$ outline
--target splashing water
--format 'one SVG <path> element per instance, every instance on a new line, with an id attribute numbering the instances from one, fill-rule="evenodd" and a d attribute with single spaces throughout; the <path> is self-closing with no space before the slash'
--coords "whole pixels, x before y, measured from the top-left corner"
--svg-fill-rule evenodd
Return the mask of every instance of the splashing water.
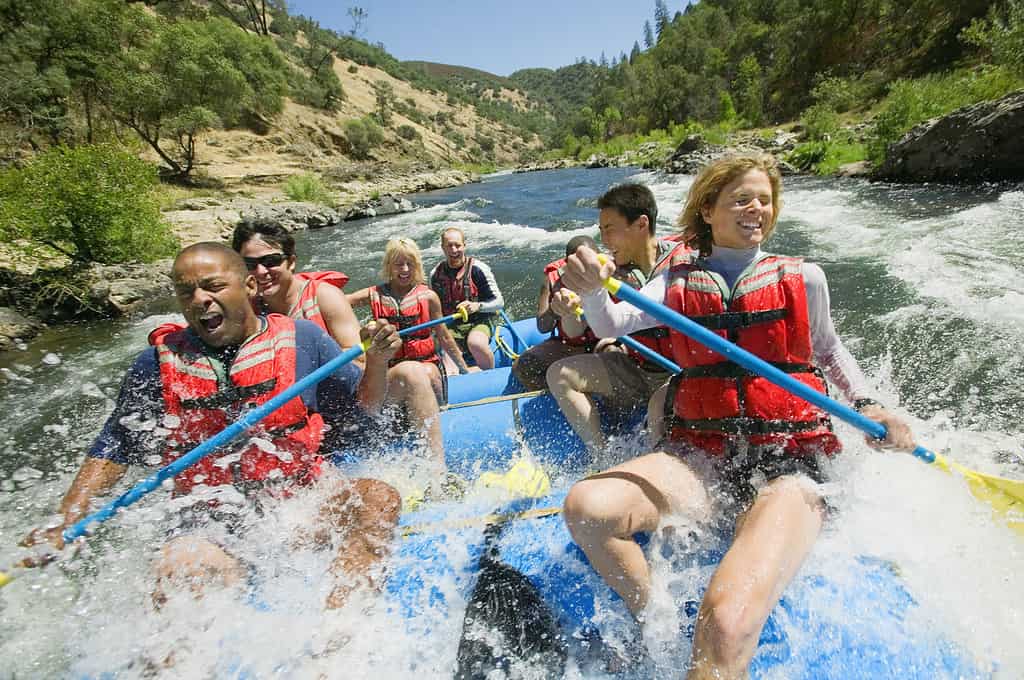
<path id="1" fill-rule="evenodd" d="M 166 671 L 167 677 L 342 677 L 452 677 L 467 583 L 478 555 L 480 535 L 469 531 L 439 547 L 449 571 L 413 597 L 422 615 L 404 622 L 386 597 L 355 596 L 343 610 L 325 612 L 330 553 L 301 546 L 295 538 L 321 500 L 315 492 L 295 498 L 261 517 L 250 517 L 244 537 L 227 537 L 231 549 L 251 567 L 258 596 L 245 584 L 235 589 L 209 589 L 198 603 L 185 593 L 173 594 L 158 614 L 151 603 L 153 560 L 175 526 L 177 509 L 166 492 L 156 492 L 99 529 L 76 557 L 28 574 L 1 591 L 3 674 L 20 677 L 96 676 L 108 670 L 130 678 Z M 908 416 L 921 442 L 977 470 L 1008 477 L 1022 476 L 1021 378 L 1024 361 L 1015 349 L 1024 345 L 1020 251 L 1024 191 L 1019 187 L 892 187 L 853 181 L 787 178 L 781 219 L 769 251 L 806 256 L 822 265 L 829 279 L 836 325 L 885 403 Z M 803 571 L 842 579 L 850 562 L 863 554 L 893 563 L 918 607 L 906 625 L 923 636 L 939 630 L 1000 678 L 1024 675 L 1024 581 L 1020 539 L 996 521 L 959 480 L 902 455 L 871 451 L 857 432 L 838 426 L 847 451 L 834 462 L 836 482 L 831 502 L 837 509 Z M 491 264 L 513 317 L 531 315 L 544 264 L 560 256 L 566 240 L 581 233 L 597 236 L 595 200 L 610 184 L 633 178 L 650 184 L 660 204 L 659 231 L 665 234 L 681 211 L 692 178 L 611 168 L 493 176 L 478 184 L 414 197 L 423 208 L 414 213 L 347 224 L 298 236 L 301 269 L 339 269 L 351 275 L 350 291 L 376 282 L 386 239 L 402 234 L 418 241 L 428 269 L 441 258 L 438 234 L 449 224 L 465 229 L 468 252 Z M 180 317 L 160 315 L 143 319 L 51 329 L 25 347 L 0 356 L 0 446 L 0 566 L 24 554 L 15 543 L 33 527 L 47 524 L 117 394 L 120 378 L 154 325 Z M 653 551 L 656 611 L 675 612 L 678 593 L 699 590 L 707 571 Z M 689 648 L 674 637 L 675 619 L 646 632 L 659 668 L 678 669 Z M 422 465 L 371 460 L 365 471 L 408 491 L 428 477 Z M 873 612 L 846 611 L 822 603 L 820 616 L 871 628 Z M 542 548 L 561 556 L 566 545 L 537 536 Z M 568 677 L 590 677 L 591 672 L 569 664 Z M 626 440 L 625 449 L 640 450 L 642 444 Z"/>

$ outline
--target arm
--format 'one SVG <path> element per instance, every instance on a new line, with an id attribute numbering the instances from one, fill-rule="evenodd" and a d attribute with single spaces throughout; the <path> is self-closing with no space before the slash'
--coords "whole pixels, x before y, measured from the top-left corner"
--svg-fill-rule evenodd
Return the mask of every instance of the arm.
<path id="1" fill-rule="evenodd" d="M 446 325 L 442 324 L 435 327 L 434 331 L 438 341 L 444 351 L 455 362 L 461 374 L 469 373 L 469 369 L 457 344 Z M 428 297 L 428 303 L 430 314 L 432 320 L 442 317 L 442 312 L 440 300 L 436 293 L 432 291 Z"/>
<path id="2" fill-rule="evenodd" d="M 359 323 L 351 306 L 344 292 L 333 285 L 320 285 L 317 290 L 317 302 L 328 332 L 344 351 L 360 344 Z M 361 356 L 354 361 L 359 364 L 364 363 L 364 358 Z"/>
<path id="3" fill-rule="evenodd" d="M 575 253 L 567 258 L 562 277 L 563 284 L 580 295 L 589 326 L 598 337 L 615 337 L 660 325 L 657 320 L 628 304 L 614 304 L 602 286 L 602 280 L 613 276 L 616 267 L 612 261 L 599 262 L 596 252 L 585 246 L 580 246 Z M 660 302 L 664 299 L 665 287 L 667 283 L 667 271 L 661 275 L 652 279 L 641 289 L 641 293 Z"/>
<path id="4" fill-rule="evenodd" d="M 24 546 L 32 546 L 43 542 L 47 542 L 61 550 L 64 546 L 63 531 L 87 515 L 93 498 L 106 494 L 121 479 L 128 467 L 106 459 L 90 457 L 86 458 L 60 504 L 59 512 L 62 516 L 61 525 L 44 529 L 34 529 L 20 544 Z M 30 561 L 24 566 L 37 566 Z"/>
<path id="5" fill-rule="evenodd" d="M 836 385 L 851 402 L 866 398 L 872 402 L 857 409 L 864 415 L 886 426 L 888 436 L 881 443 L 869 437 L 867 442 L 876 447 L 912 450 L 915 445 L 912 432 L 904 420 L 870 399 L 866 380 L 857 363 L 838 337 L 831 317 L 830 298 L 825 274 L 818 265 L 803 263 L 802 270 L 805 284 L 814 360 L 832 383 Z"/>
<path id="6" fill-rule="evenodd" d="M 490 268 L 486 263 L 474 260 L 473 269 L 469 275 L 473 277 L 479 291 L 480 301 L 474 304 L 475 309 L 471 308 L 471 313 L 481 312 L 488 313 L 496 313 L 504 307 L 503 297 Z"/>
<path id="7" fill-rule="evenodd" d="M 370 287 L 367 287 L 346 295 L 347 301 L 351 307 L 364 306 L 369 305 L 370 295 Z"/>
<path id="8" fill-rule="evenodd" d="M 360 336 L 364 339 L 371 339 L 371 343 L 366 352 L 366 364 L 362 378 L 357 389 L 356 396 L 359 405 L 368 413 L 375 415 L 379 414 L 387 396 L 388 370 L 388 361 L 401 349 L 402 341 L 395 327 L 385 322 L 370 321 L 360 331 Z"/>
<path id="9" fill-rule="evenodd" d="M 550 307 L 550 284 L 545 276 L 539 295 L 536 316 L 536 323 L 538 330 L 542 333 L 550 333 L 556 328 L 558 317 Z"/>
<path id="10" fill-rule="evenodd" d="M 64 546 L 62 531 L 86 515 L 94 498 L 108 492 L 124 474 L 130 464 L 162 450 L 163 438 L 155 435 L 153 428 L 125 427 L 124 422 L 159 424 L 163 415 L 162 400 L 158 364 L 155 349 L 149 349 L 140 354 L 124 376 L 114 408 L 92 446 L 76 477 L 64 496 L 59 508 L 62 520 L 58 526 L 34 530 L 22 541 L 22 545 L 30 546 L 46 541 L 59 548 Z"/>
<path id="11" fill-rule="evenodd" d="M 562 330 L 567 337 L 578 338 L 586 332 L 587 324 L 582 317 L 577 315 L 577 310 L 580 306 L 580 297 L 569 289 L 562 287 L 551 297 L 551 307 L 561 320 Z"/>

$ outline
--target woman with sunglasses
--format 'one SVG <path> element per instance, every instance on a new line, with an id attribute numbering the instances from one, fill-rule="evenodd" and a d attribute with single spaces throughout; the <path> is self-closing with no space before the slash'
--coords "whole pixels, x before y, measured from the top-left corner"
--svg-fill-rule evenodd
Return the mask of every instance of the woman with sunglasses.
<path id="1" fill-rule="evenodd" d="M 294 273 L 296 259 L 294 237 L 274 222 L 244 220 L 236 228 L 233 237 L 233 248 L 242 255 L 250 272 L 255 276 L 258 286 L 258 312 L 285 314 L 293 318 L 305 318 L 319 325 L 332 336 L 344 350 L 359 344 L 359 323 L 346 296 L 341 290 L 349 278 L 340 272 Z M 416 364 L 404 362 L 388 370 L 388 402 L 403 405 L 411 428 L 424 434 L 429 450 L 442 471 L 446 469 L 438 403 L 430 377 Z"/>
<path id="2" fill-rule="evenodd" d="M 232 248 L 242 255 L 248 269 L 256 279 L 258 286 L 258 300 L 257 311 L 261 313 L 276 313 L 312 321 L 329 333 L 344 351 L 359 344 L 359 323 L 342 289 L 349 279 L 345 274 L 334 271 L 295 273 L 296 258 L 294 237 L 276 223 L 259 220 L 242 220 L 234 230 Z"/>
<path id="3" fill-rule="evenodd" d="M 706 589 L 697 618 L 688 679 L 745 677 L 765 621 L 812 548 L 828 515 L 825 493 L 829 467 L 823 461 L 841 450 L 826 413 L 677 332 L 670 331 L 673 358 L 683 369 L 669 384 L 665 436 L 656 450 L 574 484 L 564 503 L 564 517 L 572 535 L 598 571 L 641 622 L 651 589 L 651 571 L 634 533 L 655 531 L 680 516 L 732 532 L 732 541 Z M 641 293 L 710 328 L 815 389 L 824 392 L 826 376 L 860 412 L 887 427 L 886 448 L 913 449 L 913 436 L 905 422 L 870 398 L 866 379 L 837 335 L 831 318 L 828 288 L 823 269 L 800 259 L 762 252 L 761 245 L 774 231 L 781 203 L 781 176 L 776 162 L 768 155 L 726 157 L 712 163 L 695 179 L 679 222 L 687 249 L 677 250 L 668 269 L 645 285 Z M 564 282 L 581 295 L 588 322 L 599 337 L 617 336 L 660 325 L 658 319 L 627 304 L 612 304 L 600 282 L 613 274 L 614 265 L 600 262 L 593 251 L 582 247 L 567 260 Z"/>
<path id="4" fill-rule="evenodd" d="M 441 299 L 426 283 L 421 252 L 416 243 L 410 239 L 402 237 L 388 240 L 383 258 L 381 276 L 386 282 L 348 294 L 349 303 L 353 306 L 370 306 L 374 319 L 384 319 L 401 329 L 442 317 Z M 401 349 L 391 361 L 393 367 L 403 362 L 415 361 L 428 373 L 439 404 L 447 402 L 446 381 L 442 362 L 436 348 L 435 340 L 455 362 L 461 374 L 467 373 L 469 369 L 455 340 L 445 325 L 438 325 L 405 338 Z"/>

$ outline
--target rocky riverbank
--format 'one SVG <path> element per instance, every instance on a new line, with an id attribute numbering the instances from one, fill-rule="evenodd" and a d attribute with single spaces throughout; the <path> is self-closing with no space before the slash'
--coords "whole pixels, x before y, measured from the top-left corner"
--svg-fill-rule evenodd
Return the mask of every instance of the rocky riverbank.
<path id="1" fill-rule="evenodd" d="M 436 170 L 419 167 L 396 169 L 386 164 L 359 164 L 342 169 L 334 169 L 325 177 L 337 201 L 334 206 L 286 200 L 278 188 L 257 184 L 236 188 L 238 193 L 184 197 L 162 212 L 183 246 L 205 240 L 228 241 L 236 224 L 243 218 L 272 220 L 290 231 L 328 227 L 347 221 L 412 211 L 417 207 L 402 194 L 446 188 L 479 181 L 477 174 L 457 169 Z M 169 260 L 115 265 L 74 264 L 58 256 L 32 261 L 21 258 L 0 263 L 0 351 L 16 348 L 50 324 L 123 316 L 150 309 L 155 302 L 167 299 L 172 293 Z"/>

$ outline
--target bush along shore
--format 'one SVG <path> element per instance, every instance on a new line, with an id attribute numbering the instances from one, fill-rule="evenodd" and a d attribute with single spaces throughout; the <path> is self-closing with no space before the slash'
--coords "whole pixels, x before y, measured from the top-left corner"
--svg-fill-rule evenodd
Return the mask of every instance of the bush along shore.
<path id="1" fill-rule="evenodd" d="M 152 310 L 173 295 L 169 272 L 172 258 L 179 248 L 203 240 L 227 240 L 238 221 L 245 217 L 273 220 L 291 231 L 332 226 L 345 221 L 411 211 L 417 207 L 402 194 L 456 186 L 480 180 L 471 170 L 407 166 L 399 168 L 379 163 L 357 164 L 326 177 L 309 173 L 294 174 L 278 186 L 235 187 L 231 190 L 184 188 L 159 183 L 155 167 L 121 150 L 105 146 L 84 146 L 71 149 L 56 147 L 21 167 L 0 173 L 0 221 L 4 237 L 0 246 L 0 351 L 16 349 L 50 324 L 116 317 Z"/>

